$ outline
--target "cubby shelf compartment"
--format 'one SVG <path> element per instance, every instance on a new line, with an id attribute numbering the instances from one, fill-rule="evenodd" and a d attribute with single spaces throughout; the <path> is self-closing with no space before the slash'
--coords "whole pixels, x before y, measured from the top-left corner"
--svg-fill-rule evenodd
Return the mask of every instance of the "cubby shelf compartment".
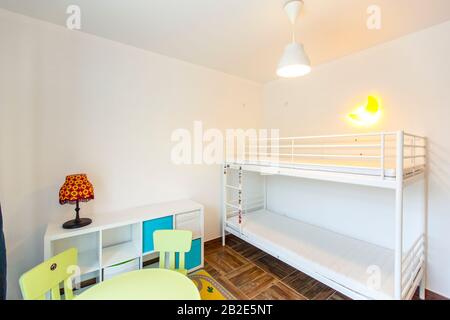
<path id="1" fill-rule="evenodd" d="M 69 249 L 74 247 L 78 249 L 78 265 L 80 269 L 81 274 L 89 273 L 100 270 L 100 232 L 94 232 L 92 233 L 82 234 L 69 237 L 65 238 L 55 239 L 49 243 L 51 255 L 56 255 Z"/>
<path id="2" fill-rule="evenodd" d="M 100 267 L 98 253 L 98 249 L 94 250 L 91 250 L 78 253 L 78 264 L 80 268 L 81 274 L 85 274 L 100 270 Z"/>
<path id="3" fill-rule="evenodd" d="M 139 247 L 137 247 L 135 243 L 131 241 L 127 242 L 108 247 L 103 248 L 102 255 L 102 267 L 109 267 L 121 263 L 128 261 L 133 259 L 140 258 L 140 251 Z"/>
<path id="4" fill-rule="evenodd" d="M 108 267 L 128 261 L 136 258 L 140 258 L 141 254 L 140 244 L 142 240 L 141 223 L 136 223 L 132 224 L 108 229 L 102 231 L 102 268 Z"/>

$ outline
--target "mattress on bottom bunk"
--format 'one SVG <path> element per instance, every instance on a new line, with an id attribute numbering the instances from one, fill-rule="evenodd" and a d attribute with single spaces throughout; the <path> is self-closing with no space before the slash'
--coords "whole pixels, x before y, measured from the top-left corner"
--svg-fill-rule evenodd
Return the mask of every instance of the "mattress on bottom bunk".
<path id="1" fill-rule="evenodd" d="M 294 219 L 267 211 L 263 210 L 246 214 L 243 220 L 242 231 L 243 235 L 256 242 L 273 254 L 278 255 L 288 261 L 309 271 L 314 272 L 370 299 L 378 299 L 382 300 L 393 299 L 393 278 L 394 254 L 393 250 L 388 249 L 298 221 Z M 234 217 L 227 220 L 227 224 L 235 230 L 239 231 L 238 217 Z"/>

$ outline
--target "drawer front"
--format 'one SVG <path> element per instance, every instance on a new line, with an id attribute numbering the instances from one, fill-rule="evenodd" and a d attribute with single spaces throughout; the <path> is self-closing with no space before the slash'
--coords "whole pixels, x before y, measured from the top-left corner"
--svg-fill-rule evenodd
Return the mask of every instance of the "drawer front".
<path id="1" fill-rule="evenodd" d="M 202 244 L 201 239 L 196 239 L 192 241 L 192 244 L 191 249 L 185 256 L 185 267 L 188 271 L 195 268 L 201 266 L 202 262 Z M 179 258 L 177 253 L 176 258 L 176 265 L 178 268 L 178 260 Z"/>
<path id="2" fill-rule="evenodd" d="M 200 211 L 194 211 L 196 212 L 192 212 L 179 214 L 176 215 L 176 220 L 177 222 L 181 222 L 193 220 L 197 220 L 200 221 L 201 215 Z"/>
<path id="3" fill-rule="evenodd" d="M 156 219 L 143 222 L 143 253 L 153 252 L 154 248 L 153 235 L 154 231 L 161 230 L 173 230 L 173 219 L 172 215 L 167 217 Z"/>
<path id="4" fill-rule="evenodd" d="M 180 214 L 175 216 L 176 225 L 176 229 L 181 230 L 187 230 L 192 231 L 194 239 L 202 237 L 202 233 L 201 226 L 202 223 L 201 218 L 201 214 L 198 210 L 197 212 L 188 213 L 184 214 Z"/>
<path id="5" fill-rule="evenodd" d="M 135 259 L 130 261 L 106 268 L 103 271 L 103 280 L 107 280 L 121 274 L 137 270 L 141 269 L 140 268 L 140 266 L 139 259 Z"/>

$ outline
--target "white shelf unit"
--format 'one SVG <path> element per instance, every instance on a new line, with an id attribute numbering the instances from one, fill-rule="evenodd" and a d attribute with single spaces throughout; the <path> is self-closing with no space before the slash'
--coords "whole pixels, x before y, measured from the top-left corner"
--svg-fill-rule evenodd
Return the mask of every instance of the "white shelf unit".
<path id="1" fill-rule="evenodd" d="M 276 146 L 250 146 L 240 160 L 228 161 L 223 168 L 223 245 L 226 240 L 225 236 L 228 231 L 331 287 L 354 299 L 411 299 L 419 285 L 422 300 L 425 295 L 427 186 L 427 138 L 399 131 L 378 133 L 301 137 L 275 138 L 266 140 Z M 301 221 L 267 210 L 267 177 L 275 175 L 366 186 L 392 190 L 395 197 L 395 205 L 392 209 L 392 220 L 395 227 L 395 242 L 393 250 L 385 248 L 317 227 L 308 225 Z M 405 248 L 404 234 L 409 225 L 404 223 L 404 188 L 419 180 L 423 182 L 423 207 L 420 213 L 422 229 L 410 246 Z M 372 266 L 379 267 L 383 281 L 376 289 L 367 284 L 367 269 Z M 245 180 L 244 173 L 260 175 L 262 183 Z"/>
<path id="2" fill-rule="evenodd" d="M 193 241 L 196 245 L 196 252 L 201 253 L 191 271 L 203 268 L 204 234 L 204 209 L 202 205 L 190 200 L 179 200 L 123 210 L 107 214 L 83 215 L 92 219 L 94 223 L 81 229 L 67 230 L 62 228 L 62 223 L 71 217 L 69 216 L 50 223 L 47 227 L 44 239 L 44 259 L 47 259 L 70 248 L 74 247 L 78 249 L 78 262 L 82 279 L 96 277 L 99 281 L 103 281 L 103 272 L 105 268 L 118 265 L 131 260 L 139 259 L 139 268 L 143 267 L 144 256 L 149 253 L 144 253 L 144 242 L 152 238 L 152 234 L 145 235 L 148 239 L 144 239 L 143 223 L 165 219 L 172 221 L 171 229 L 191 230 L 194 236 Z"/>

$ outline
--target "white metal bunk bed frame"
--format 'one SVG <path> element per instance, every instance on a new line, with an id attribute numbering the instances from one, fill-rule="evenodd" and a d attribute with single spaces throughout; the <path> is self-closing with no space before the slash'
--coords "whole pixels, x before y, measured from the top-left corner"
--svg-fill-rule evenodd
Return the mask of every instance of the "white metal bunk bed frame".
<path id="1" fill-rule="evenodd" d="M 291 153 L 279 153 L 278 156 L 290 157 L 293 164 L 296 157 L 319 158 L 352 158 L 356 156 L 314 154 L 297 154 L 294 150 L 298 148 L 337 149 L 360 148 L 379 148 L 379 155 L 360 155 L 356 158 L 379 160 L 379 176 L 375 176 L 347 173 L 323 172 L 319 171 L 277 167 L 275 168 L 266 165 L 262 166 L 234 161 L 230 163 L 225 162 L 223 171 L 222 243 L 225 247 L 226 233 L 230 232 L 242 238 L 242 219 L 247 210 L 243 205 L 243 171 L 258 172 L 262 175 L 282 175 L 368 186 L 384 188 L 395 190 L 395 225 L 394 268 L 394 300 L 408 300 L 413 297 L 418 287 L 421 300 L 425 299 L 426 279 L 427 213 L 427 138 L 407 133 L 403 131 L 393 132 L 299 137 L 276 138 L 267 140 L 278 140 L 280 149 L 289 148 Z M 404 208 L 404 186 L 418 179 L 424 179 L 423 232 L 417 239 L 409 251 L 403 254 Z M 335 138 L 352 138 L 356 141 L 361 138 L 379 138 L 379 144 L 362 145 L 354 144 L 339 145 L 335 144 L 296 144 L 300 141 L 337 139 Z M 396 142 L 395 177 L 386 177 L 386 141 L 387 137 L 394 137 Z M 343 286 L 326 277 L 317 277 L 319 281 L 355 299 L 367 299 L 368 297 Z M 232 209 L 231 213 L 239 216 L 239 225 L 240 229 L 238 233 L 227 225 L 228 215 L 228 208 Z M 229 169 L 238 170 L 238 186 L 228 185 L 227 174 Z M 238 199 L 229 203 L 227 193 L 231 189 L 238 193 Z M 406 174 L 404 168 L 404 162 L 409 159 L 413 162 Z M 263 246 L 259 245 L 257 240 L 246 238 L 254 245 L 264 250 Z M 265 210 L 267 207 L 267 200 L 265 194 L 263 204 Z M 424 159 L 421 164 L 416 165 L 416 159 Z M 421 154 L 417 154 L 418 149 L 424 150 Z M 410 139 L 411 143 L 405 143 L 406 138 Z M 266 192 L 266 187 L 264 178 L 264 195 Z M 410 149 L 409 155 L 404 151 Z M 283 145 L 286 141 L 291 143 Z"/>

